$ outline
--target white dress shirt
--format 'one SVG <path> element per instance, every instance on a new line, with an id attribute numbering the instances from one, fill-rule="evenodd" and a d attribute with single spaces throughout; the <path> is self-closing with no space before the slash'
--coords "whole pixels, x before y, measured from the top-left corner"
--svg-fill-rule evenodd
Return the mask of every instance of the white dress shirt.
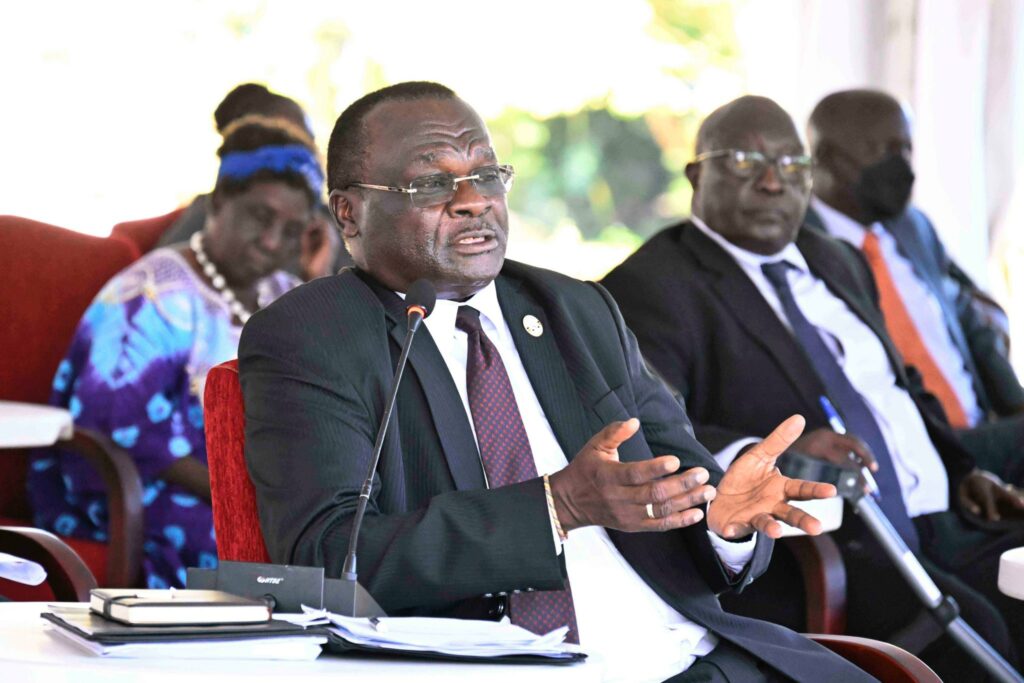
<path id="1" fill-rule="evenodd" d="M 879 338 L 840 298 L 831 292 L 822 280 L 812 274 L 802 254 L 793 242 L 777 254 L 765 256 L 741 249 L 711 230 L 700 218 L 692 216 L 693 224 L 732 256 L 785 326 L 792 330 L 775 289 L 762 272 L 760 265 L 784 260 L 794 266 L 786 270 L 789 284 L 801 312 L 816 327 L 853 386 L 865 401 L 879 426 L 891 456 L 909 517 L 948 510 L 949 505 L 948 476 L 945 467 L 928 434 L 922 417 L 908 392 L 898 385 L 888 356 Z"/>
<path id="2" fill-rule="evenodd" d="M 862 249 L 867 230 L 875 233 L 878 237 L 883 258 L 913 323 L 925 346 L 956 395 L 965 411 L 970 426 L 975 426 L 983 417 L 970 372 L 965 365 L 965 360 L 950 333 L 940 303 L 915 270 L 912 262 L 899 251 L 895 237 L 878 222 L 866 227 L 828 205 L 816 197 L 812 197 L 812 204 L 830 234 Z"/>
<path id="3" fill-rule="evenodd" d="M 697 657 L 708 654 L 719 640 L 705 628 L 687 619 L 662 600 L 622 557 L 603 527 L 592 526 L 572 530 L 563 545 L 551 549 L 564 551 L 566 567 L 571 584 L 581 649 L 600 657 L 605 670 L 605 681 L 660 682 L 690 667 Z M 497 348 L 507 371 L 539 473 L 554 473 L 568 464 L 534 391 L 500 307 L 493 282 L 464 303 L 440 299 L 425 324 L 449 370 L 473 426 L 466 383 L 467 361 L 467 335 L 455 326 L 458 306 L 468 304 L 479 311 L 483 331 Z M 723 564 L 734 572 L 741 572 L 751 558 L 755 541 L 731 543 L 708 533 Z"/>

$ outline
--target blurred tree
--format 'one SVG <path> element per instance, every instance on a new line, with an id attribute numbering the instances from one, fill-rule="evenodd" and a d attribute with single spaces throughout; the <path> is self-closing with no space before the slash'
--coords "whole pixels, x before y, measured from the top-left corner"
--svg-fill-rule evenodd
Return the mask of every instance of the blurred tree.
<path id="1" fill-rule="evenodd" d="M 663 107 L 638 115 L 620 113 L 605 100 L 591 102 L 575 112 L 542 119 L 528 111 L 510 108 L 489 122 L 499 153 L 517 168 L 516 188 L 510 197 L 510 208 L 551 231 L 568 223 L 576 226 L 584 239 L 622 243 L 625 228 L 643 239 L 688 210 L 690 191 L 681 169 L 691 155 L 697 126 L 707 112 L 699 110 L 693 98 L 682 97 L 685 109 Z M 722 71 L 736 71 L 738 56 L 731 4 L 720 2 L 679 2 L 675 0 L 648 0 L 653 13 L 648 32 L 652 40 L 673 46 L 680 62 L 664 68 L 682 93 L 692 94 L 700 75 L 709 67 Z"/>

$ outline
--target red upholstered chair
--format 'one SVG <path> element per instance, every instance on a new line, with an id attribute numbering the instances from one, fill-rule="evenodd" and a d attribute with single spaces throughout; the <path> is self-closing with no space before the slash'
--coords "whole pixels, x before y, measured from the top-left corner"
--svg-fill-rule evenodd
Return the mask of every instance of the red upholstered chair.
<path id="1" fill-rule="evenodd" d="M 207 456 L 211 482 L 213 513 L 219 559 L 246 562 L 270 562 L 259 524 L 254 487 L 250 479 L 244 457 L 244 414 L 242 393 L 239 381 L 237 360 L 232 360 L 213 368 L 207 376 L 204 398 L 205 433 L 207 444 Z"/>
<path id="2" fill-rule="evenodd" d="M 215 528 L 219 559 L 248 562 L 270 562 L 260 528 L 254 488 L 249 476 L 244 456 L 244 407 L 236 359 L 214 367 L 207 377 L 204 399 L 205 426 Z M 918 658 L 896 646 L 874 640 L 836 635 L 812 635 L 810 637 L 883 681 L 895 683 L 941 683 L 940 679 Z M 797 537 L 796 554 L 801 563 L 804 576 L 827 584 L 830 576 L 826 568 L 839 562 L 838 555 L 831 557 L 828 553 L 837 551 L 834 542 L 816 543 L 821 537 Z M 842 574 L 841 598 L 825 585 L 822 592 L 845 611 L 845 574 Z M 834 627 L 845 626 L 827 614 L 809 615 L 810 623 Z M 816 551 L 822 547 L 826 555 L 817 557 Z"/>
<path id="3" fill-rule="evenodd" d="M 4 267 L 0 269 L 0 305 L 5 321 L 0 327 L 0 348 L 5 352 L 0 363 L 0 400 L 45 403 L 49 397 L 54 374 L 85 309 L 106 281 L 137 258 L 139 252 L 126 242 L 89 236 L 23 218 L 0 215 L 0 252 L 4 258 Z M 110 541 L 106 544 L 76 539 L 66 539 L 104 585 L 134 586 L 141 570 L 142 521 L 141 483 L 132 458 L 99 434 L 77 429 L 73 439 L 60 445 L 88 459 L 96 467 L 107 485 L 110 519 Z M 0 524 L 31 527 L 32 516 L 26 493 L 27 452 L 0 450 Z M 20 597 L 15 590 L 6 597 Z"/>
<path id="4" fill-rule="evenodd" d="M 806 631 L 818 634 L 844 634 L 846 629 L 846 570 L 837 545 L 830 535 L 823 534 L 818 536 L 799 536 L 787 537 L 781 541 L 795 557 L 800 568 L 805 591 L 806 618 Z"/>
<path id="5" fill-rule="evenodd" d="M 166 214 L 151 218 L 121 222 L 114 226 L 111 233 L 112 238 L 124 241 L 130 245 L 141 255 L 151 251 L 162 235 L 178 218 L 184 212 L 186 207 L 182 207 Z"/>
<path id="6" fill-rule="evenodd" d="M 916 656 L 894 645 L 880 641 L 850 636 L 809 634 L 808 637 L 846 659 L 879 680 L 888 683 L 943 683 L 938 675 Z"/>

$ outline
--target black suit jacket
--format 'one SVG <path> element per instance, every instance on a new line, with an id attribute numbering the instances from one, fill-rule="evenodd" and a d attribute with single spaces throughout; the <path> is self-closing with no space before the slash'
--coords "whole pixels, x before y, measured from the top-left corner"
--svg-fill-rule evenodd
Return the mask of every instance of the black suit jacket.
<path id="1" fill-rule="evenodd" d="M 405 330 L 403 305 L 397 297 L 354 269 L 297 288 L 252 317 L 244 329 L 239 354 L 246 420 L 246 456 L 257 493 L 263 534 L 273 561 L 324 566 L 329 576 L 339 576 L 346 549 L 350 523 Z M 360 580 L 391 614 L 494 614 L 494 593 L 530 588 L 543 590 L 563 588 L 566 570 L 554 550 L 541 478 L 488 491 L 465 410 L 448 370 L 429 334 L 420 333 L 413 345 L 359 543 Z M 497 281 L 498 297 L 533 387 L 564 453 L 570 458 L 607 422 L 638 416 L 643 428 L 618 450 L 622 461 L 637 461 L 668 452 L 680 456 L 684 467 L 706 466 L 714 483 L 720 479 L 720 469 L 693 436 L 682 405 L 646 367 L 610 296 L 599 286 L 508 261 Z M 716 592 L 745 585 L 766 567 L 772 544 L 762 538 L 745 573 L 730 579 L 718 562 L 702 524 L 667 534 L 609 534 L 621 553 L 652 588 L 676 610 L 800 680 L 820 680 L 823 669 L 837 680 L 864 680 L 863 674 L 799 635 L 773 625 L 726 614 L 717 603 Z M 540 319 L 546 332 L 535 339 L 524 332 L 521 321 L 527 313 Z"/>
<path id="2" fill-rule="evenodd" d="M 821 383 L 792 333 L 784 325 L 734 259 L 692 224 L 685 222 L 660 231 L 602 281 L 617 300 L 647 359 L 668 381 L 681 390 L 698 439 L 714 452 L 741 438 L 766 435 L 785 418 L 798 413 L 807 419 L 807 431 L 829 426 L 818 399 L 823 393 Z M 931 396 L 924 393 L 918 377 L 909 374 L 884 328 L 873 277 L 860 254 L 849 245 L 815 231 L 801 229 L 796 243 L 811 269 L 877 335 L 886 350 L 898 383 L 913 396 L 947 469 L 953 488 L 974 463 L 945 423 Z"/>
<path id="3" fill-rule="evenodd" d="M 971 290 L 977 288 L 948 256 L 932 224 L 924 213 L 912 206 L 898 217 L 883 223 L 886 230 L 893 235 L 900 252 L 912 265 L 916 273 L 940 305 L 947 329 L 971 376 L 980 407 L 985 412 L 1003 416 L 1013 414 L 1024 405 L 1024 389 L 1011 365 L 1000 333 L 988 325 L 972 303 Z M 822 231 L 826 230 L 823 221 L 813 208 L 809 208 L 806 219 L 807 226 Z"/>

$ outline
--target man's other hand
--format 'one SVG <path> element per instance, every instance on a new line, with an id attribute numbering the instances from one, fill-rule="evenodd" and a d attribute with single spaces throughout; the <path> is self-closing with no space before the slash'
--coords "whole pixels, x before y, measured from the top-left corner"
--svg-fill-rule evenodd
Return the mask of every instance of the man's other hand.
<path id="1" fill-rule="evenodd" d="M 719 484 L 715 503 L 709 507 L 709 529 L 723 538 L 738 538 L 757 530 L 772 538 L 778 538 L 782 532 L 780 520 L 811 535 L 821 533 L 821 522 L 806 512 L 787 503 L 791 500 L 808 500 L 828 498 L 837 495 L 836 488 L 830 484 L 792 479 L 783 476 L 775 465 L 779 456 L 796 441 L 802 432 L 805 422 L 803 417 L 795 414 L 778 426 L 768 437 L 739 457 L 730 466 Z"/>
<path id="2" fill-rule="evenodd" d="M 618 457 L 617 447 L 636 433 L 640 425 L 636 417 L 623 422 L 611 423 L 590 439 L 568 466 L 550 477 L 551 488 L 559 521 L 565 532 L 582 527 L 596 525 L 628 532 L 663 531 L 685 527 L 698 522 L 703 518 L 703 510 L 694 508 L 715 498 L 715 488 L 706 484 L 710 475 L 705 468 L 697 467 L 677 474 L 680 464 L 678 457 L 667 455 L 640 462 L 622 464 Z"/>
<path id="3" fill-rule="evenodd" d="M 878 465 L 868 445 L 858 438 L 852 435 L 838 433 L 826 428 L 820 428 L 801 436 L 793 442 L 790 448 L 797 452 L 826 461 L 843 469 L 858 469 L 862 466 L 866 466 L 873 472 L 878 472 Z"/>
<path id="4" fill-rule="evenodd" d="M 989 521 L 999 521 L 1003 519 L 1024 519 L 1024 492 L 1016 487 L 1006 483 L 992 473 L 975 469 L 961 481 L 958 491 L 961 504 L 970 512 Z"/>

